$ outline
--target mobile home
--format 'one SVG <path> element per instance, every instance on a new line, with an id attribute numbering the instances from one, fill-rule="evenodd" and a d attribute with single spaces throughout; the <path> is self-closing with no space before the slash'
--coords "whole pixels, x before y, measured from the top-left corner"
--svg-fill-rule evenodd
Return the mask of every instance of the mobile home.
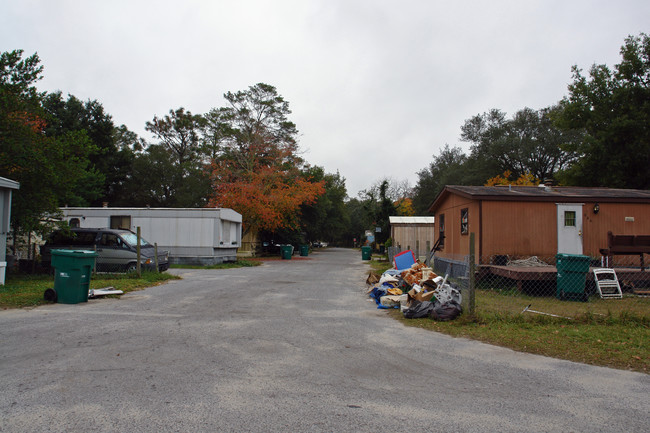
<path id="1" fill-rule="evenodd" d="M 556 253 L 582 254 L 596 258 L 601 256 L 600 250 L 608 246 L 608 232 L 619 235 L 650 235 L 650 191 L 642 190 L 577 187 L 560 187 L 549 185 L 533 186 L 446 186 L 428 210 L 435 215 L 436 240 L 443 238 L 441 251 L 436 254 L 439 258 L 457 259 L 469 253 L 469 233 L 476 233 L 476 260 L 478 264 L 489 263 L 493 258 L 503 255 L 518 257 L 538 256 L 542 258 L 554 257 Z"/>
<path id="2" fill-rule="evenodd" d="M 142 237 L 152 243 L 157 243 L 160 248 L 169 251 L 171 264 L 187 264 L 208 265 L 237 260 L 237 249 L 241 246 L 242 224 L 242 216 L 233 210 L 221 208 L 121 208 L 99 207 L 92 208 L 74 207 L 61 208 L 65 219 L 72 227 L 128 229 L 135 232 L 140 226 Z"/>

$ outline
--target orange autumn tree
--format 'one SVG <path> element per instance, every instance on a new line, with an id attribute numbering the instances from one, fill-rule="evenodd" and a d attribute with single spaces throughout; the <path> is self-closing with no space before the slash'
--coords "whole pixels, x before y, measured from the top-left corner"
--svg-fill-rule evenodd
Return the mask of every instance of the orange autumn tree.
<path id="1" fill-rule="evenodd" d="M 407 197 L 405 198 L 401 198 L 394 202 L 394 206 L 396 207 L 397 213 L 400 216 L 413 216 L 416 214 L 412 199 Z"/>
<path id="2" fill-rule="evenodd" d="M 502 175 L 498 175 L 487 180 L 485 186 L 509 185 L 530 186 L 535 186 L 540 184 L 540 180 L 535 177 L 529 172 L 525 173 L 521 175 L 515 180 L 511 180 L 512 173 L 510 170 L 506 170 Z"/>
<path id="3" fill-rule="evenodd" d="M 212 110 L 206 115 L 205 144 L 211 157 L 211 170 L 213 193 L 209 201 L 210 206 L 231 208 L 241 214 L 246 229 L 274 231 L 283 228 L 298 228 L 300 213 L 300 206 L 312 204 L 325 192 L 324 182 L 314 182 L 305 175 L 305 162 L 298 156 L 297 131 L 295 125 L 286 118 L 290 112 L 287 102 L 278 94 L 273 86 L 259 83 L 245 91 L 234 93 L 227 92 L 224 96 L 231 106 Z"/>

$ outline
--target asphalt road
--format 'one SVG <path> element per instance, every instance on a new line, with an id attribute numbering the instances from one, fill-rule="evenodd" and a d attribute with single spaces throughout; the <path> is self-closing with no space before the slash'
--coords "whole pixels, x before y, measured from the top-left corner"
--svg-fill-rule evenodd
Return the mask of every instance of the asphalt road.
<path id="1" fill-rule="evenodd" d="M 294 432 L 456 431 L 461 432 L 648 432 L 650 425 L 649 405 L 650 376 L 536 356 L 409 327 L 391 319 L 365 296 L 367 268 L 358 251 L 326 248 L 305 258 L 279 261 L 258 267 L 227 270 L 173 270 L 184 279 L 125 295 L 119 299 L 99 299 L 76 305 L 54 304 L 33 309 L 0 311 L 0 431 L 5 432 Z"/>

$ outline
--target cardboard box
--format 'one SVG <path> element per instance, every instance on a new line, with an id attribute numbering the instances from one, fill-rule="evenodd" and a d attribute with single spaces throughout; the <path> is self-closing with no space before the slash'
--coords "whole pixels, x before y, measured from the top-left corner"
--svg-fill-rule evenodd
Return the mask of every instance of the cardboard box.
<path id="1" fill-rule="evenodd" d="M 412 289 L 407 293 L 408 297 L 409 301 L 410 301 L 414 300 L 419 302 L 426 301 L 431 301 L 434 296 L 434 292 L 432 291 L 426 292 L 422 290 L 420 291 L 415 290 L 417 289 Z"/>

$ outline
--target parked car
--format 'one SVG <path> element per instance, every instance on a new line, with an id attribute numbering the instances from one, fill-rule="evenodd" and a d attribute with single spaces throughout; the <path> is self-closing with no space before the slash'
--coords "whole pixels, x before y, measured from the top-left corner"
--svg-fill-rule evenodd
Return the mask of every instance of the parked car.
<path id="1" fill-rule="evenodd" d="M 51 250 L 58 249 L 92 250 L 97 252 L 96 265 L 96 272 L 131 272 L 137 269 L 137 235 L 129 230 L 101 228 L 72 228 L 67 231 L 61 230 L 53 232 L 48 238 L 45 244 L 40 248 L 42 265 L 50 268 L 51 260 Z M 141 268 L 148 270 L 153 270 L 155 266 L 155 249 L 153 245 L 140 237 Z M 161 272 L 169 269 L 169 251 L 158 251 L 158 268 Z"/>

